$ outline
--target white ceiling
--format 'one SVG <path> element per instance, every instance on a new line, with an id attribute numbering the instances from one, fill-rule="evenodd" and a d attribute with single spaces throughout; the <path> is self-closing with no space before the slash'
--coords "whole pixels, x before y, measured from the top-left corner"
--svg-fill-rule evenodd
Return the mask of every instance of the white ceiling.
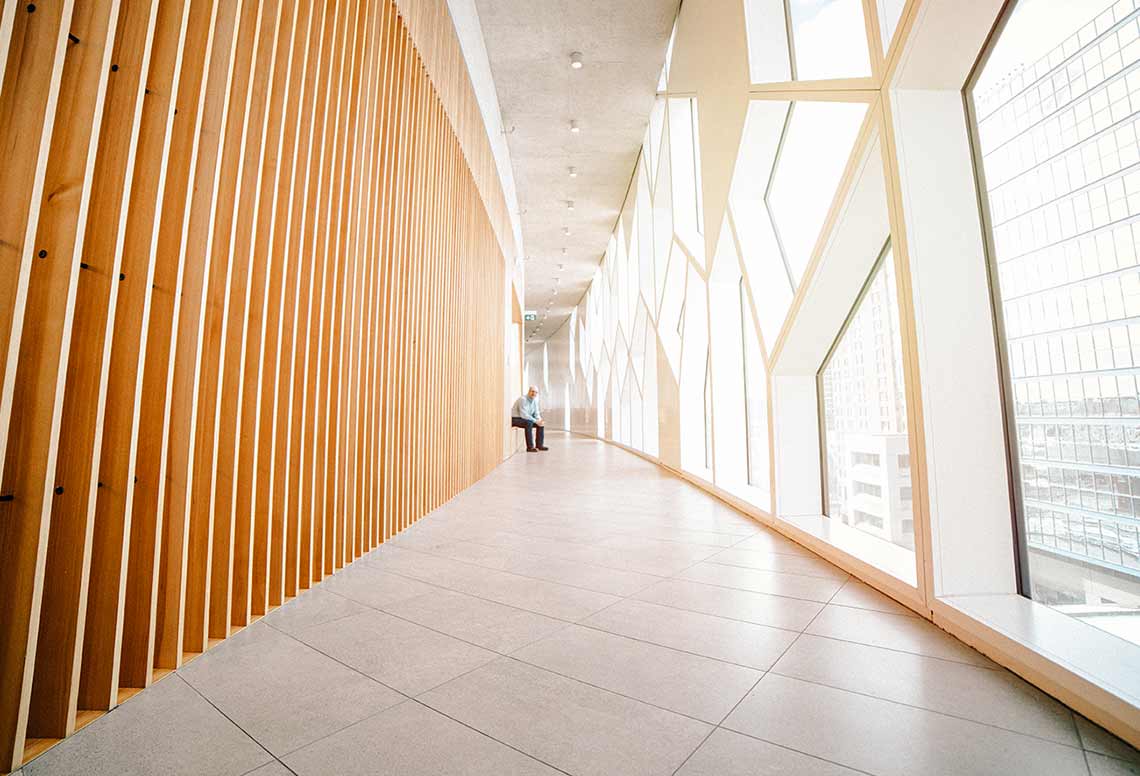
<path id="1" fill-rule="evenodd" d="M 645 132 L 667 46 L 680 0 L 475 0 L 500 106 L 516 185 L 526 257 L 525 308 L 538 311 L 539 320 L 525 325 L 525 336 L 533 342 L 550 337 L 561 325 L 587 289 L 615 225 Z M 585 67 L 575 70 L 570 67 L 570 54 L 581 51 Z M 569 132 L 570 120 L 578 121 L 580 133 Z M 568 176 L 571 165 L 577 169 L 577 178 Z"/>

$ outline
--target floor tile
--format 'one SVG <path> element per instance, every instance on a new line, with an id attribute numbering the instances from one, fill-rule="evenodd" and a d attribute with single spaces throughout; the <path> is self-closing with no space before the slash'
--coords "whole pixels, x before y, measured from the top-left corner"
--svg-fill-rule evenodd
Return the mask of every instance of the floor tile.
<path id="1" fill-rule="evenodd" d="M 868 609 L 887 613 L 917 616 L 915 612 L 869 586 L 853 578 L 849 579 L 829 603 L 856 608 Z"/>
<path id="2" fill-rule="evenodd" d="M 883 776 L 993 776 L 997 774 L 1048 774 L 1052 776 L 1080 776 L 1087 773 L 1083 753 L 1078 749 L 916 708 L 769 673 L 728 718 L 725 727 L 834 762 Z"/>
<path id="3" fill-rule="evenodd" d="M 338 595 L 327 591 L 318 586 L 302 593 L 297 597 L 269 613 L 263 618 L 264 622 L 280 630 L 293 634 L 313 626 L 367 611 L 367 607 Z"/>
<path id="4" fill-rule="evenodd" d="M 821 558 L 785 554 L 769 551 L 739 549 L 732 547 L 709 558 L 708 562 L 756 569 L 844 580 L 848 578 L 847 573 Z"/>
<path id="5" fill-rule="evenodd" d="M 612 606 L 582 621 L 583 625 L 677 649 L 762 670 L 768 670 L 799 635 L 795 632 L 631 599 Z"/>
<path id="6" fill-rule="evenodd" d="M 285 759 L 289 767 L 299 776 L 430 776 L 541 776 L 558 773 L 534 759 L 418 703 L 408 701 L 294 753 Z"/>
<path id="7" fill-rule="evenodd" d="M 176 675 L 169 675 L 24 766 L 22 776 L 111 776 L 136 775 L 236 776 L 246 773 L 273 758 Z"/>
<path id="8" fill-rule="evenodd" d="M 504 658 L 424 694 L 423 702 L 553 766 L 579 776 L 669 776 L 713 729 L 707 724 L 583 684 L 508 658 Z"/>
<path id="9" fill-rule="evenodd" d="M 766 529 L 735 545 L 735 549 L 766 551 L 810 557 L 818 557 L 806 548 L 769 529 Z"/>
<path id="10" fill-rule="evenodd" d="M 572 621 L 578 620 L 617 602 L 617 597 L 606 594 L 509 573 L 486 570 L 486 574 L 456 587 L 461 591 L 506 605 L 513 606 L 551 617 Z"/>
<path id="11" fill-rule="evenodd" d="M 453 591 L 439 589 L 425 595 L 390 606 L 388 611 L 401 617 L 500 653 L 508 653 L 542 638 L 566 626 L 565 622 Z"/>
<path id="12" fill-rule="evenodd" d="M 799 631 L 803 630 L 824 607 L 820 603 L 680 580 L 665 580 L 637 594 L 636 599 L 693 611 L 765 625 Z"/>
<path id="13" fill-rule="evenodd" d="M 427 593 L 437 588 L 426 583 L 404 576 L 388 573 L 366 565 L 354 565 L 339 572 L 328 579 L 322 584 L 322 588 L 370 607 L 382 609 L 391 604 Z"/>
<path id="14" fill-rule="evenodd" d="M 716 724 L 729 712 L 762 676 L 762 672 L 649 643 L 579 626 L 571 626 L 514 653 L 515 658 L 560 674 L 664 708 Z"/>
<path id="15" fill-rule="evenodd" d="M 682 572 L 678 577 L 692 581 L 819 602 L 828 602 L 843 584 L 840 580 L 751 569 L 706 562 L 702 562 Z"/>
<path id="16" fill-rule="evenodd" d="M 856 776 L 858 772 L 841 766 L 724 729 L 718 729 L 709 738 L 692 756 L 678 772 L 676 776 Z"/>
<path id="17" fill-rule="evenodd" d="M 1117 759 L 1093 752 L 1087 752 L 1088 763 L 1091 776 L 1140 776 L 1140 763 Z"/>
<path id="18" fill-rule="evenodd" d="M 1085 749 L 1120 760 L 1128 761 L 1135 764 L 1140 765 L 1140 752 L 1124 741 L 1078 714 L 1074 714 L 1076 725 L 1083 745 Z"/>
<path id="19" fill-rule="evenodd" d="M 403 693 L 416 695 L 492 660 L 494 653 L 410 622 L 376 611 L 370 611 L 337 621 L 335 627 L 315 626 L 297 634 L 298 638 L 323 653 Z"/>
<path id="20" fill-rule="evenodd" d="M 923 655 L 993 668 L 993 663 L 978 652 L 921 618 L 891 614 L 842 606 L 827 606 L 807 629 L 808 633 Z"/>
<path id="21" fill-rule="evenodd" d="M 277 760 L 272 761 L 249 772 L 246 776 L 292 776 L 292 772 Z"/>
<path id="22" fill-rule="evenodd" d="M 256 623 L 178 670 L 180 676 L 269 751 L 279 756 L 404 700 L 403 696 L 262 623 Z"/>
<path id="23" fill-rule="evenodd" d="M 1007 671 L 984 668 L 805 634 L 790 648 L 772 670 L 779 674 L 961 717 L 1076 747 L 1080 745 L 1069 709 Z"/>
<path id="24" fill-rule="evenodd" d="M 525 556 L 509 563 L 505 569 L 517 574 L 618 596 L 629 596 L 659 581 L 661 577 L 555 558 L 545 558 L 538 556 Z"/>

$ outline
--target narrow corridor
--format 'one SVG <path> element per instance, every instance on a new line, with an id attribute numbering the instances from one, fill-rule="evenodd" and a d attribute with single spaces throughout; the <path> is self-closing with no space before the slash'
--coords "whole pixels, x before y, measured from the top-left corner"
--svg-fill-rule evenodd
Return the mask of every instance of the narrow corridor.
<path id="1" fill-rule="evenodd" d="M 518 455 L 400 536 L 198 658 L 25 766 L 21 776 L 56 774 L 391 774 L 401 776 L 530 774 L 736 776 L 759 774 L 999 774 L 1102 775 L 1140 772 L 1139 754 L 987 659 L 839 570 L 661 469 L 611 445 L 552 433 L 550 453 Z"/>

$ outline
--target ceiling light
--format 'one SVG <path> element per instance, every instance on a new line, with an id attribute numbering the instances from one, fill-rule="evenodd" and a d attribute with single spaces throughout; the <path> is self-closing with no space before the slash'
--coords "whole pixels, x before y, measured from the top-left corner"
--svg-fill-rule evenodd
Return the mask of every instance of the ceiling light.
<path id="1" fill-rule="evenodd" d="M 570 200 L 569 199 L 566 203 L 566 205 L 568 210 L 574 210 L 574 201 Z"/>
<path id="2" fill-rule="evenodd" d="M 570 58 L 570 66 L 574 69 L 581 69 L 583 66 L 583 60 L 581 52 L 576 51 L 571 53 Z"/>
<path id="3" fill-rule="evenodd" d="M 563 230 L 564 235 L 569 236 L 571 232 L 569 227 L 564 227 Z"/>
<path id="4" fill-rule="evenodd" d="M 576 178 L 578 174 L 576 168 L 573 166 L 569 166 L 568 171 L 569 177 Z"/>
<path id="5" fill-rule="evenodd" d="M 580 128 L 578 124 L 577 120 L 570 120 L 570 131 L 573 133 L 580 133 Z"/>

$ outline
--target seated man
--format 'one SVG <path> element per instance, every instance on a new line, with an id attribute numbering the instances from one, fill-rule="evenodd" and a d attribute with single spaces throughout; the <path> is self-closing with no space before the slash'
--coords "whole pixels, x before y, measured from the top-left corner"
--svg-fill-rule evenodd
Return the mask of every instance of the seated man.
<path id="1" fill-rule="evenodd" d="M 535 386 L 530 386 L 528 392 L 517 400 L 512 409 L 512 426 L 525 429 L 527 452 L 545 451 L 549 449 L 544 445 L 544 423 L 537 398 L 539 392 Z M 535 427 L 537 430 L 537 448 L 533 436 Z"/>

